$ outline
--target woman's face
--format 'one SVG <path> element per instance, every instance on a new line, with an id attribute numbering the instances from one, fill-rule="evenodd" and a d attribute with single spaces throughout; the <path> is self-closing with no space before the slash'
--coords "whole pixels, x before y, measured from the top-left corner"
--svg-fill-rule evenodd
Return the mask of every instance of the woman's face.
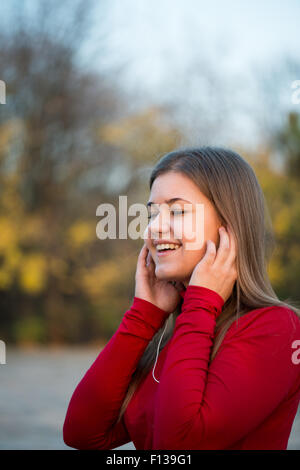
<path id="1" fill-rule="evenodd" d="M 159 280 L 175 280 L 180 281 L 187 287 L 194 268 L 204 255 L 206 251 L 206 240 L 211 239 L 218 249 L 219 239 L 218 228 L 222 225 L 221 221 L 213 205 L 189 177 L 179 172 L 169 172 L 159 176 L 154 180 L 151 190 L 148 204 L 152 202 L 148 207 L 149 222 L 144 235 L 146 244 L 156 265 L 155 274 Z M 180 246 L 179 248 L 162 252 L 159 251 L 160 240 L 166 240 Z M 198 217 L 196 218 L 196 211 L 198 207 Z M 170 202 L 174 198 L 179 199 Z"/>

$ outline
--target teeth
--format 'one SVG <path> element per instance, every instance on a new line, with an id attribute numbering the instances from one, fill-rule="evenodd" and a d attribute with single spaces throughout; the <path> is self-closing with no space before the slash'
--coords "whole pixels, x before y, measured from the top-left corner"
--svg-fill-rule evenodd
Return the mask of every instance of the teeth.
<path id="1" fill-rule="evenodd" d="M 171 244 L 160 244 L 156 246 L 156 248 L 159 252 L 159 250 L 168 249 L 175 249 L 175 250 L 179 248 L 180 247 L 179 245 Z"/>

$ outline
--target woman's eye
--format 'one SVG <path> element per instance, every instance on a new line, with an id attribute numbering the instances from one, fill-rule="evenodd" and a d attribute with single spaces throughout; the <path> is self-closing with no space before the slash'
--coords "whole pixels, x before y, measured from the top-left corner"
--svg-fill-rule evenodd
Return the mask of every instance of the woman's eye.
<path id="1" fill-rule="evenodd" d="M 170 211 L 175 215 L 183 215 L 185 212 L 182 210 L 173 210 L 175 211 Z"/>
<path id="2" fill-rule="evenodd" d="M 177 210 L 175 210 L 169 211 L 174 215 L 182 215 L 186 212 L 180 209 Z M 158 213 L 150 213 L 152 214 L 148 214 L 148 220 L 152 219 L 158 215 Z"/>

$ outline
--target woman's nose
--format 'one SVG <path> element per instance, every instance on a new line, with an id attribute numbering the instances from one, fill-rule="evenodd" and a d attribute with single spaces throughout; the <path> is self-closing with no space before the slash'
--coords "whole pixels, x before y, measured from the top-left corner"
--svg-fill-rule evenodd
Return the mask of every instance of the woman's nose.
<path id="1" fill-rule="evenodd" d="M 151 233 L 156 234 L 169 232 L 171 229 L 170 217 L 170 213 L 161 211 L 150 223 L 149 226 Z"/>

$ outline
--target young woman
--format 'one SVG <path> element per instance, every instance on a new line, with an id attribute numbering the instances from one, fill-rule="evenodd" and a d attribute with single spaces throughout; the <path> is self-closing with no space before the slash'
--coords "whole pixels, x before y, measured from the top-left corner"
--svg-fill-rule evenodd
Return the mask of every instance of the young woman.
<path id="1" fill-rule="evenodd" d="M 278 299 L 272 288 L 266 272 L 272 229 L 268 227 L 263 193 L 251 166 L 237 153 L 223 148 L 202 147 L 182 149 L 167 154 L 158 161 L 150 177 L 149 223 L 144 243 L 137 261 L 135 294 L 131 307 L 125 314 L 118 329 L 93 363 L 73 393 L 64 423 L 64 440 L 67 445 L 80 449 L 113 449 L 132 440 L 137 449 L 191 450 L 196 449 L 286 449 L 291 429 L 300 399 L 300 365 L 295 347 L 300 339 L 300 311 L 294 306 Z M 189 249 L 195 229 L 197 204 L 204 204 L 204 225 L 196 230 L 203 230 L 204 242 L 195 249 Z"/>

